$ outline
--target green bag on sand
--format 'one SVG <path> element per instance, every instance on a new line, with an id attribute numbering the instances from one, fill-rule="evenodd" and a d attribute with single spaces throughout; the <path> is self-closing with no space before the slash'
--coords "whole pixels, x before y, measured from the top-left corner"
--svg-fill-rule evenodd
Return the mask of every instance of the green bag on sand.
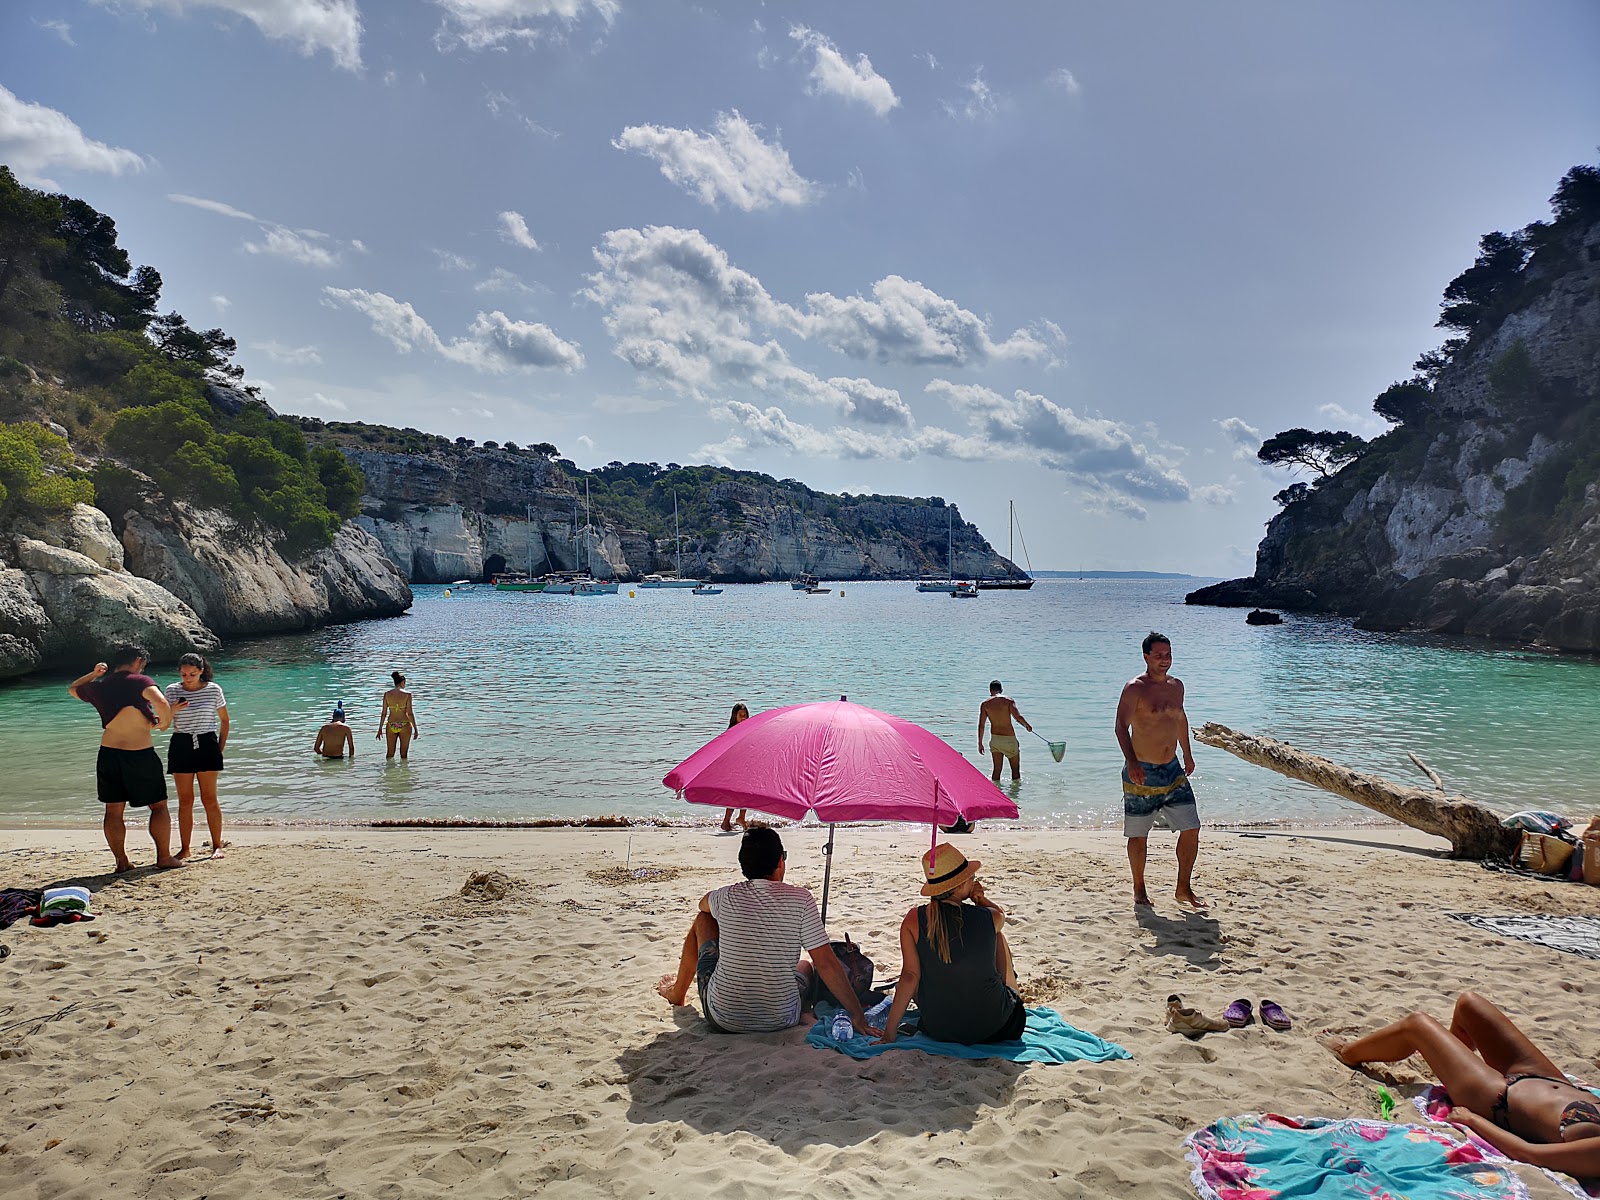
<path id="1" fill-rule="evenodd" d="M 1397 1101 L 1395 1097 L 1386 1086 L 1380 1084 L 1374 1091 L 1374 1099 L 1380 1118 L 1387 1121 L 1391 1119 L 1396 1111 Z"/>

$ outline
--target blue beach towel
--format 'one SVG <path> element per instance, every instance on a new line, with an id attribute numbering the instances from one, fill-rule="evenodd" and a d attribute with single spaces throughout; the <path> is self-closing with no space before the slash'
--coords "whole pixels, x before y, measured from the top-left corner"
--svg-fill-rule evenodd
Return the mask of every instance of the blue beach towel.
<path id="1" fill-rule="evenodd" d="M 998 1058 L 1021 1062 L 1062 1063 L 1076 1061 L 1102 1062 L 1133 1057 L 1125 1048 L 1067 1024 L 1055 1011 L 1047 1007 L 1028 1007 L 1026 1026 L 1021 1039 L 978 1045 L 943 1042 L 919 1033 L 899 1036 L 894 1043 L 879 1046 L 874 1038 L 858 1035 L 845 1042 L 836 1041 L 829 1033 L 832 1015 L 839 1010 L 832 1005 L 818 1004 L 818 1019 L 807 1034 L 806 1041 L 817 1048 L 837 1050 L 857 1059 L 867 1059 L 888 1051 L 910 1049 L 940 1056 L 970 1059 Z"/>

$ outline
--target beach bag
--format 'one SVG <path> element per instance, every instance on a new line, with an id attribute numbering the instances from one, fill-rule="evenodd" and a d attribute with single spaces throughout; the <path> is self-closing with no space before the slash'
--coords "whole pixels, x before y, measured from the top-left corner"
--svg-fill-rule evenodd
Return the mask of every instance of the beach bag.
<path id="1" fill-rule="evenodd" d="M 1523 832 L 1516 858 L 1517 865 L 1525 869 L 1544 874 L 1556 875 L 1564 873 L 1575 849 L 1574 844 L 1558 837 L 1537 833 Z"/>
<path id="2" fill-rule="evenodd" d="M 832 941 L 830 946 L 857 998 L 864 1005 L 875 998 L 873 990 L 874 964 L 847 934 L 843 941 Z M 836 1004 L 840 1003 L 818 974 L 813 977 L 812 990 L 809 1003 L 814 1006 L 819 1000 L 825 1000 Z"/>
<path id="3" fill-rule="evenodd" d="M 1596 815 L 1592 820 L 1582 836 L 1582 882 L 1600 887 L 1600 815 Z"/>

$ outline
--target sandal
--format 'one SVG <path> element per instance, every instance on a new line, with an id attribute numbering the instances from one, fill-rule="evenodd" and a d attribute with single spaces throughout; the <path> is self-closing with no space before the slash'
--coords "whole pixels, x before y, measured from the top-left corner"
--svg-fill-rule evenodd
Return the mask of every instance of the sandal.
<path id="1" fill-rule="evenodd" d="M 1292 1026 L 1291 1020 L 1281 1006 L 1269 1000 L 1262 999 L 1259 1004 L 1262 1023 L 1274 1030 L 1282 1032 L 1290 1030 Z"/>
<path id="2" fill-rule="evenodd" d="M 1248 999 L 1240 998 L 1228 1005 L 1222 1015 L 1231 1028 L 1241 1028 L 1250 1024 L 1253 1020 L 1251 1003 Z"/>

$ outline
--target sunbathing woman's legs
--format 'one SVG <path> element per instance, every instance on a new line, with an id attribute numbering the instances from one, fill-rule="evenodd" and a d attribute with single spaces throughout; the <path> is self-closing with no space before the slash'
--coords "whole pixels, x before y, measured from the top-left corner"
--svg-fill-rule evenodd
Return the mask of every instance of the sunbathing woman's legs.
<path id="1" fill-rule="evenodd" d="M 1331 1041 L 1328 1046 L 1344 1064 L 1354 1067 L 1370 1062 L 1397 1062 L 1419 1052 L 1456 1103 L 1482 1116 L 1492 1119 L 1494 1107 L 1505 1087 L 1505 1074 L 1478 1056 L 1469 1044 L 1428 1014 L 1414 1013 L 1392 1024 L 1349 1042 Z M 1509 1028 L 1509 1021 L 1499 1014 Z"/>
<path id="2" fill-rule="evenodd" d="M 1491 1002 L 1474 992 L 1465 992 L 1457 1000 L 1449 1031 L 1458 1039 L 1477 1052 L 1490 1067 L 1504 1076 L 1516 1074 L 1534 1074 L 1556 1079 L 1563 1078 L 1562 1072 L 1515 1026 L 1507 1015 Z"/>

